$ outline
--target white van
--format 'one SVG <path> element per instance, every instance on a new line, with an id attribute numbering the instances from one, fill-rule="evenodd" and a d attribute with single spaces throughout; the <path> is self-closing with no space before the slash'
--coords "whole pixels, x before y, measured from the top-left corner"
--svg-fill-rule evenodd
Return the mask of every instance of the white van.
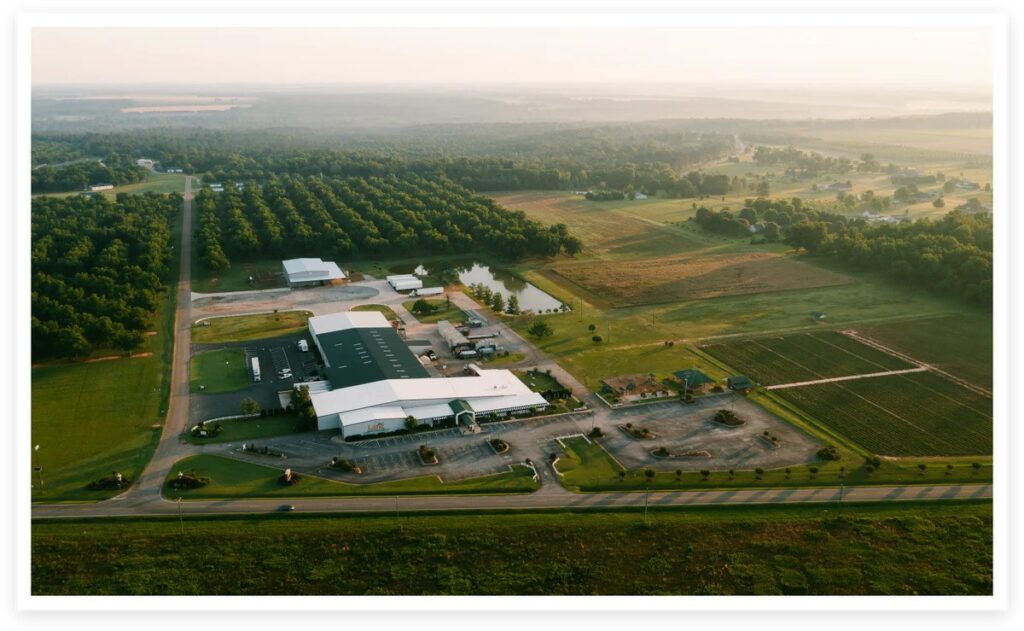
<path id="1" fill-rule="evenodd" d="M 308 352 L 309 348 L 307 340 L 301 338 L 298 342 L 298 347 L 300 351 L 304 352 Z"/>

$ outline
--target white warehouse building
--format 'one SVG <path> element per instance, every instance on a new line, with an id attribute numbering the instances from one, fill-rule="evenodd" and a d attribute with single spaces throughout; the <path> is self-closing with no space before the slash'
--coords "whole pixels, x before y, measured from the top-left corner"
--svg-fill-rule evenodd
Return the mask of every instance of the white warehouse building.
<path id="1" fill-rule="evenodd" d="M 336 263 L 315 258 L 301 258 L 282 261 L 284 274 L 289 286 L 296 287 L 319 285 L 344 280 L 346 276 Z"/>
<path id="2" fill-rule="evenodd" d="M 310 397 L 320 430 L 339 429 L 345 437 L 398 431 L 405 428 L 406 420 L 411 416 L 419 424 L 444 425 L 459 424 L 472 425 L 480 414 L 501 416 L 524 411 L 545 409 L 549 403 L 538 393 L 534 392 L 509 370 L 483 370 L 473 365 L 471 376 L 432 378 L 380 312 L 344 312 L 309 318 L 309 329 L 325 361 L 329 390 L 319 387 L 310 389 Z"/>

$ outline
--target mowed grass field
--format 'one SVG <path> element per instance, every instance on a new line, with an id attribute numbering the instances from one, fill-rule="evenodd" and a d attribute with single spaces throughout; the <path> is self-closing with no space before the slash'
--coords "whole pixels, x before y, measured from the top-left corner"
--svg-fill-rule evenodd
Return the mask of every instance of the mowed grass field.
<path id="1" fill-rule="evenodd" d="M 180 471 L 195 471 L 198 475 L 211 478 L 210 484 L 195 490 L 177 491 L 167 488 L 165 493 L 190 499 L 252 498 L 256 497 L 279 498 L 367 495 L 422 495 L 456 493 L 461 494 L 488 494 L 532 492 L 539 487 L 533 480 L 533 470 L 517 464 L 510 472 L 450 482 L 444 482 L 434 474 L 394 481 L 369 484 L 344 483 L 306 475 L 294 486 L 282 486 L 277 480 L 284 472 L 283 468 L 263 466 L 212 455 L 203 454 L 185 458 L 174 465 L 168 475 L 168 482 Z"/>
<path id="2" fill-rule="evenodd" d="M 245 362 L 245 354 L 243 349 L 235 348 L 229 348 L 202 352 L 193 356 L 190 361 L 190 391 L 194 393 L 204 392 L 211 393 L 231 392 L 245 388 L 248 384 L 248 372 Z"/>
<path id="3" fill-rule="evenodd" d="M 33 454 L 33 466 L 43 470 L 33 474 L 33 501 L 75 501 L 103 499 L 112 495 L 111 491 L 90 491 L 87 484 L 117 471 L 134 482 L 141 473 L 160 436 L 163 418 L 160 393 L 163 368 L 160 357 L 146 357 L 54 366 L 32 369 L 32 444 L 40 447 Z"/>
<path id="4" fill-rule="evenodd" d="M 828 378 L 915 368 L 914 364 L 866 345 L 835 331 L 821 332 L 731 341 L 702 345 L 700 349 L 747 375 L 760 385 L 774 385 Z"/>
<path id="5" fill-rule="evenodd" d="M 194 252 L 192 267 L 192 290 L 199 293 L 212 293 L 282 288 L 286 286 L 280 259 L 248 261 L 232 261 L 231 267 L 216 272 L 205 269 L 198 261 Z"/>
<path id="6" fill-rule="evenodd" d="M 680 511 L 651 510 L 647 526 L 637 512 L 408 516 L 332 516 L 295 514 L 220 519 L 185 517 L 183 537 L 178 519 L 121 521 L 39 521 L 32 523 L 32 592 L 36 595 L 179 595 L 462 594 L 470 595 L 787 594 L 992 594 L 992 504 L 986 503 L 916 503 L 843 506 L 841 510 L 819 506 L 715 508 L 688 507 Z M 216 543 L 183 545 L 183 541 Z M 367 572 L 370 567 L 392 571 Z"/>
<path id="7" fill-rule="evenodd" d="M 992 454 L 992 401 L 930 372 L 925 372 L 781 389 L 773 392 L 806 412 L 822 424 L 835 430 L 872 453 L 883 456 L 987 456 Z"/>
<path id="8" fill-rule="evenodd" d="M 210 318 L 192 326 L 191 339 L 192 343 L 213 343 L 234 342 L 276 337 L 299 332 L 305 329 L 312 312 L 304 311 L 280 311 L 282 312 L 237 316 Z"/>
<path id="9" fill-rule="evenodd" d="M 610 265 L 604 262 L 559 265 L 552 268 L 553 273 L 585 289 L 601 303 L 614 307 L 633 306 L 730 296 L 840 285 L 855 282 L 850 276 L 797 261 L 792 258 L 772 253 L 749 252 L 728 254 L 699 254 L 648 259 L 619 265 Z"/>

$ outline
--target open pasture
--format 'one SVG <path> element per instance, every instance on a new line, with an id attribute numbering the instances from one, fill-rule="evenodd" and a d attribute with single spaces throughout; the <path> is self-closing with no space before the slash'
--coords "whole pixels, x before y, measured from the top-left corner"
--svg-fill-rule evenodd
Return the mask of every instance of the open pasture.
<path id="1" fill-rule="evenodd" d="M 701 235 L 688 233 L 666 226 L 661 223 L 683 221 L 694 215 L 693 200 L 670 199 L 624 200 L 602 202 L 586 201 L 580 196 L 562 191 L 548 192 L 517 192 L 492 195 L 496 202 L 508 208 L 525 212 L 530 218 L 547 223 L 565 223 L 586 245 L 579 258 L 595 258 L 634 259 L 683 252 L 706 246 L 709 242 Z"/>
<path id="2" fill-rule="evenodd" d="M 884 456 L 986 456 L 992 453 L 992 428 L 991 401 L 956 384 L 930 373 L 914 373 L 835 383 L 828 383 L 773 391 L 779 396 L 803 410 L 823 425 L 843 435 L 873 453 Z"/>
<path id="3" fill-rule="evenodd" d="M 614 266 L 603 263 L 588 263 L 560 265 L 553 268 L 553 273 L 601 298 L 599 302 L 618 307 L 663 303 L 749 294 L 840 285 L 855 282 L 849 276 L 796 261 L 777 254 L 758 252 L 743 254 L 714 254 L 703 256 L 674 256 L 636 261 L 626 265 Z"/>
<path id="4" fill-rule="evenodd" d="M 780 337 L 739 340 L 702 346 L 702 350 L 726 363 L 737 371 L 747 375 L 761 385 L 771 385 L 914 368 L 909 362 L 862 344 L 839 333 L 829 331 Z"/>

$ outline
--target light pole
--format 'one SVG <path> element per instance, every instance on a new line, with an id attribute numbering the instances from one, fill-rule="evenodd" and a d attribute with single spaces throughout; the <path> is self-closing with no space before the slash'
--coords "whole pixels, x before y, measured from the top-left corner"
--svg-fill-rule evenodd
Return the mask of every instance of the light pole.
<path id="1" fill-rule="evenodd" d="M 179 517 L 179 522 L 181 533 L 183 536 L 184 534 L 183 518 L 182 511 L 182 504 L 181 506 L 182 496 L 177 497 L 177 501 Z"/>
<path id="2" fill-rule="evenodd" d="M 648 515 L 649 493 L 649 486 L 645 486 L 645 493 L 644 516 L 644 520 L 646 526 L 648 523 Z"/>
<path id="3" fill-rule="evenodd" d="M 34 468 L 37 473 L 39 478 L 40 490 L 43 491 L 45 490 L 44 480 L 42 474 L 42 468 L 38 461 L 38 452 L 40 448 L 39 443 L 34 446 L 33 454 L 36 460 L 36 465 Z"/>

